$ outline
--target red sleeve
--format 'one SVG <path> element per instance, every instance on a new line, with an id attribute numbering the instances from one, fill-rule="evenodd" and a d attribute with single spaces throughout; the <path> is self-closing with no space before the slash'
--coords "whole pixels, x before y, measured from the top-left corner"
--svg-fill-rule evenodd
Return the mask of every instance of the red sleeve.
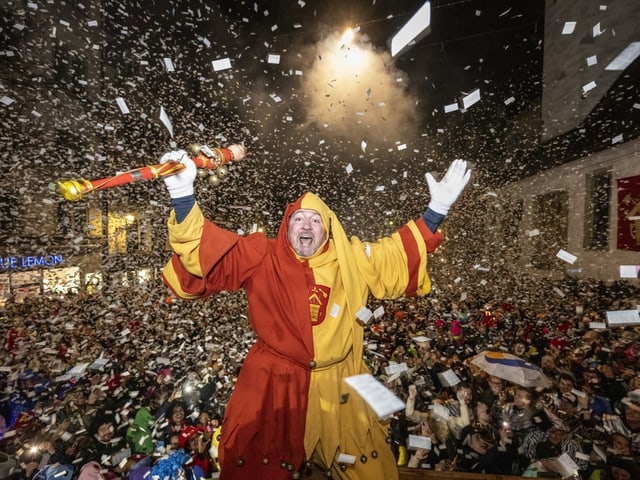
<path id="1" fill-rule="evenodd" d="M 439 246 L 443 242 L 444 238 L 440 231 L 433 233 L 427 226 L 422 218 L 421 218 L 416 221 L 418 228 L 422 235 L 426 245 L 428 253 L 433 253 Z"/>

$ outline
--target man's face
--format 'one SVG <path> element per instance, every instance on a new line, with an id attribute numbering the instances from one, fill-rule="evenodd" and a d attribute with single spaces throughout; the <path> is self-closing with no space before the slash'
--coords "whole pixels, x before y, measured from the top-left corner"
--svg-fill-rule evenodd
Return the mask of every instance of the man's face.
<path id="1" fill-rule="evenodd" d="M 317 211 L 309 209 L 299 209 L 292 214 L 289 220 L 288 229 L 288 238 L 292 247 L 297 254 L 302 257 L 308 257 L 314 254 L 323 243 L 326 237 L 326 232 L 323 225 L 321 216 Z"/>
<path id="2" fill-rule="evenodd" d="M 574 385 L 572 381 L 568 379 L 564 378 L 560 378 L 558 382 L 558 389 L 559 389 L 561 393 L 567 393 L 571 392 L 572 389 L 574 389 Z"/>
<path id="3" fill-rule="evenodd" d="M 106 423 L 99 426 L 97 432 L 96 436 L 98 440 L 104 443 L 109 443 L 114 436 L 114 427 L 111 423 Z"/>

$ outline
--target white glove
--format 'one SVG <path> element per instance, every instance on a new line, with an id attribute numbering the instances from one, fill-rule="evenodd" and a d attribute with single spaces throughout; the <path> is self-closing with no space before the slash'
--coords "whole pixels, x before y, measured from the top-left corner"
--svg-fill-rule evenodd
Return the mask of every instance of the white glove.
<path id="1" fill-rule="evenodd" d="M 429 189 L 431 198 L 428 207 L 435 212 L 445 216 L 453 204 L 464 189 L 470 178 L 471 170 L 467 170 L 467 162 L 463 160 L 457 159 L 452 162 L 449 168 L 441 181 L 438 183 L 430 173 L 426 173 L 425 176 Z"/>
<path id="2" fill-rule="evenodd" d="M 197 167 L 185 150 L 176 150 L 164 154 L 160 159 L 160 163 L 173 162 L 179 162 L 186 166 L 182 171 L 174 175 L 163 177 L 166 186 L 170 196 L 173 199 L 193 195 L 194 191 L 193 184 L 197 174 Z"/>

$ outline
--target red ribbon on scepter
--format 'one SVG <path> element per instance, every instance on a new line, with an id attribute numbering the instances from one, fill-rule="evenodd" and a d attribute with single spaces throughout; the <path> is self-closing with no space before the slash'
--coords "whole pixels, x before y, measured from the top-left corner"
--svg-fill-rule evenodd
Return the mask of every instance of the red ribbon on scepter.
<path id="1" fill-rule="evenodd" d="M 93 180 L 61 180 L 56 182 L 58 191 L 67 201 L 79 201 L 87 194 L 91 192 L 128 184 L 143 180 L 152 180 L 177 174 L 186 167 L 181 163 L 173 162 L 146 166 L 120 173 L 114 176 Z M 198 147 L 199 154 L 192 158 L 197 168 L 210 169 L 216 169 L 233 161 L 239 161 L 243 159 L 246 151 L 243 145 L 231 145 L 227 148 L 212 148 L 205 146 Z"/>

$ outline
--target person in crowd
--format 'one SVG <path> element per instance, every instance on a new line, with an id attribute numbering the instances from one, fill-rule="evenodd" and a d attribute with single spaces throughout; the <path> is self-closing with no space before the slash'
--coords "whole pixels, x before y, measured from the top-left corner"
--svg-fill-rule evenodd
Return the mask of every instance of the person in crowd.
<path id="1" fill-rule="evenodd" d="M 603 427 L 608 434 L 615 432 L 621 433 L 630 439 L 631 449 L 632 454 L 637 456 L 640 455 L 640 389 L 636 389 L 628 393 L 627 397 L 623 399 L 620 406 L 621 414 L 604 414 L 602 417 L 602 423 Z"/>
<path id="2" fill-rule="evenodd" d="M 630 460 L 614 456 L 608 457 L 604 471 L 604 475 L 601 474 L 599 480 L 634 480 L 640 477 L 640 468 L 637 464 Z"/>
<path id="3" fill-rule="evenodd" d="M 155 419 L 151 411 L 148 407 L 144 406 L 137 410 L 133 422 L 128 428 L 126 432 L 126 441 L 133 454 L 150 454 L 155 450 L 153 428 Z"/>
<path id="4" fill-rule="evenodd" d="M 407 467 L 412 468 L 419 468 L 441 470 L 451 470 L 455 462 L 457 443 L 449 428 L 448 422 L 429 412 L 423 420 L 410 428 L 410 433 L 416 434 L 420 436 L 427 437 L 430 448 L 412 448 Z"/>
<path id="5" fill-rule="evenodd" d="M 503 389 L 504 383 L 502 379 L 493 375 L 489 375 L 486 379 L 486 387 L 481 389 L 479 395 L 479 399 L 491 409 L 497 401 L 497 406 L 501 406 L 501 402 L 505 402 L 505 393 Z"/>
<path id="6" fill-rule="evenodd" d="M 546 436 L 541 438 L 535 446 L 535 457 L 538 459 L 549 459 L 561 456 L 563 454 L 567 454 L 583 472 L 588 468 L 588 463 L 581 457 L 582 449 L 576 440 L 574 440 L 566 425 L 561 421 L 557 420 L 552 422 L 551 426 L 546 430 Z"/>
<path id="7" fill-rule="evenodd" d="M 587 398 L 585 402 L 581 395 L 579 399 L 579 410 L 588 409 L 593 417 L 601 419 L 604 414 L 611 414 L 613 411 L 610 401 L 604 390 L 600 372 L 596 369 L 588 369 L 583 372 L 583 379 L 582 390 Z"/>
<path id="8" fill-rule="evenodd" d="M 203 478 L 210 478 L 211 474 L 215 469 L 213 460 L 209 453 L 209 447 L 212 433 L 206 431 L 205 427 L 197 426 L 187 426 L 178 435 L 180 447 L 187 452 L 191 456 L 190 465 L 198 466 L 202 472 Z"/>
<path id="9" fill-rule="evenodd" d="M 94 417 L 90 432 L 93 437 L 93 447 L 95 454 L 94 460 L 98 462 L 104 469 L 109 471 L 116 475 L 121 472 L 130 456 L 131 455 L 125 455 L 126 441 L 124 437 L 119 437 L 115 436 L 117 424 L 114 416 L 105 411 L 101 411 Z"/>
<path id="10" fill-rule="evenodd" d="M 557 396 L 560 397 L 565 394 L 572 393 L 572 391 L 576 389 L 577 385 L 576 379 L 573 374 L 567 371 L 560 371 L 557 375 L 556 384 L 557 392 Z"/>
<path id="11" fill-rule="evenodd" d="M 369 371 L 363 361 L 363 338 L 362 311 L 370 293 L 377 298 L 424 295 L 430 291 L 430 280 L 426 270 L 428 252 L 433 252 L 442 241 L 438 226 L 469 181 L 470 172 L 465 161 L 455 160 L 439 183 L 430 173 L 426 176 L 431 199 L 423 216 L 374 243 L 363 242 L 356 237 L 348 238 L 334 212 L 316 195 L 308 192 L 286 207 L 276 240 L 259 233 L 243 237 L 219 227 L 205 219 L 195 200 L 193 184 L 196 177 L 196 166 L 185 151 L 174 151 L 164 155 L 160 162 L 181 162 L 185 168 L 176 175 L 164 178 L 174 208 L 169 221 L 169 239 L 174 255 L 163 271 L 163 279 L 177 296 L 188 299 L 203 298 L 221 291 L 246 290 L 249 307 L 249 319 L 257 337 L 244 362 L 223 421 L 220 454 L 221 478 L 287 478 L 311 461 L 336 478 L 397 479 L 396 463 L 386 444 L 388 426 L 380 422 L 359 396 L 348 390 L 344 378 Z M 340 463 L 340 454 L 354 456 L 355 463 Z M 231 149 L 232 155 L 242 154 Z"/>
<path id="12" fill-rule="evenodd" d="M 164 433 L 164 439 L 166 443 L 170 443 L 170 438 L 172 435 L 179 434 L 183 429 L 191 424 L 187 415 L 187 407 L 185 403 L 178 400 L 176 400 L 170 403 L 168 410 L 166 412 L 166 422 L 163 429 Z"/>
<path id="13" fill-rule="evenodd" d="M 502 408 L 501 416 L 500 420 L 504 425 L 508 425 L 517 437 L 520 444 L 531 428 L 535 428 L 534 421 L 534 417 L 536 410 L 532 402 L 532 393 L 529 388 L 521 386 L 516 386 L 513 400 L 504 404 Z"/>

